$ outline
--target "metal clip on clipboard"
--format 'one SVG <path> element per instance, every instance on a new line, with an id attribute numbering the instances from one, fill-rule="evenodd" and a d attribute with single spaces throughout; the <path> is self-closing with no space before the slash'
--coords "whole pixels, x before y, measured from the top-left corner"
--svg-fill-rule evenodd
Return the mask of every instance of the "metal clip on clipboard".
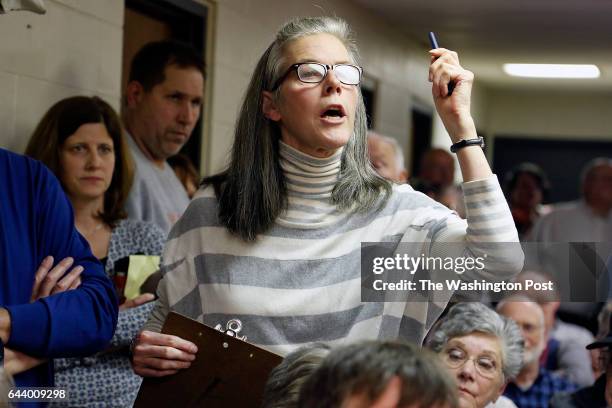
<path id="1" fill-rule="evenodd" d="M 215 329 L 228 335 L 235 338 L 245 341 L 247 340 L 247 336 L 239 336 L 238 334 L 242 329 L 242 322 L 238 319 L 230 319 L 226 324 L 225 330 L 221 324 L 216 324 Z"/>

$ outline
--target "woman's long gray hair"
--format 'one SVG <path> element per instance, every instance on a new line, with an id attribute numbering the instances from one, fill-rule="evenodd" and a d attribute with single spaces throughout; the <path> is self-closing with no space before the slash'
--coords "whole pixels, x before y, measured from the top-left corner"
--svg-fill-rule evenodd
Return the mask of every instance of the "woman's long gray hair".
<path id="1" fill-rule="evenodd" d="M 500 341 L 503 362 L 502 369 L 505 381 L 515 378 L 522 366 L 524 342 L 522 334 L 516 323 L 510 319 L 503 317 L 493 310 L 482 304 L 474 302 L 457 303 L 451 308 L 429 339 L 427 346 L 435 352 L 441 352 L 447 342 L 453 338 L 468 335 L 475 332 L 493 335 Z"/>
<path id="2" fill-rule="evenodd" d="M 219 203 L 219 219 L 226 227 L 246 240 L 254 240 L 258 234 L 267 231 L 287 204 L 285 179 L 279 163 L 279 141 L 281 137 L 279 124 L 264 117 L 262 109 L 264 91 L 270 91 L 292 61 L 284 61 L 284 51 L 291 42 L 309 35 L 325 33 L 337 37 L 346 47 L 354 63 L 358 62 L 358 51 L 347 23 L 340 19 L 328 17 L 298 18 L 285 24 L 278 32 L 275 40 L 267 49 L 258 62 L 245 95 L 235 128 L 235 136 L 229 167 L 221 173 L 204 179 L 203 184 L 213 184 Z M 382 206 L 391 194 L 391 184 L 377 175 L 370 165 L 367 155 L 367 130 L 365 109 L 362 96 L 359 91 L 353 134 L 343 152 L 339 179 L 332 193 L 332 202 L 340 209 L 362 211 Z M 280 88 L 274 92 L 273 97 L 279 104 Z"/>

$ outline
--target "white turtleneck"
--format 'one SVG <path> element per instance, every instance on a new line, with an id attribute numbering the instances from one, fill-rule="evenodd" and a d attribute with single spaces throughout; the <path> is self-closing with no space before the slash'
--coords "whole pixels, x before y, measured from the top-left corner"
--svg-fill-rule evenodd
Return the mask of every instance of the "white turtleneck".
<path id="1" fill-rule="evenodd" d="M 277 221 L 280 225 L 299 228 L 317 228 L 330 225 L 346 216 L 337 210 L 335 205 L 331 203 L 331 194 L 340 174 L 342 150 L 340 149 L 328 158 L 318 158 L 307 155 L 281 141 L 279 150 L 280 158 L 280 165 L 284 173 L 286 181 L 288 207 L 279 217 Z"/>

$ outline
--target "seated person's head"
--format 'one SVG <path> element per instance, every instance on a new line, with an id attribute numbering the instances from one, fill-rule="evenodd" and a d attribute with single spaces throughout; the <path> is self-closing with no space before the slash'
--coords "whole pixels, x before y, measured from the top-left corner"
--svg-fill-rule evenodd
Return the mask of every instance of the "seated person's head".
<path id="1" fill-rule="evenodd" d="M 605 391 L 604 396 L 608 406 L 612 406 L 612 330 L 609 330 L 605 335 L 599 336 L 596 342 L 587 345 L 587 349 L 592 351 L 597 351 L 598 363 L 597 372 L 605 373 L 606 379 Z M 605 325 L 610 328 L 610 322 L 611 320 L 608 313 L 608 320 Z"/>
<path id="2" fill-rule="evenodd" d="M 592 160 L 584 166 L 581 177 L 582 185 L 582 192 L 584 199 L 588 205 L 596 210 L 602 209 L 608 211 L 612 208 L 612 159 L 608 158 L 597 158 Z"/>
<path id="3" fill-rule="evenodd" d="M 502 394 L 509 380 L 513 379 L 520 370 L 522 362 L 523 340 L 520 330 L 514 322 L 499 315 L 494 311 L 479 303 L 459 303 L 450 309 L 449 312 L 436 328 L 429 338 L 428 346 L 439 354 L 447 368 L 455 378 L 458 390 L 459 406 L 463 408 L 482 408 L 494 401 Z"/>
<path id="4" fill-rule="evenodd" d="M 436 187 L 437 188 L 442 188 L 447 186 L 453 184 L 454 180 L 455 164 L 453 156 L 446 150 L 438 148 L 434 148 L 427 151 L 423 156 L 421 160 L 418 177 L 419 179 Z"/>
<path id="5" fill-rule="evenodd" d="M 547 341 L 545 333 L 545 321 L 544 314 L 540 306 L 529 298 L 522 295 L 513 295 L 504 299 L 498 304 L 496 309 L 499 314 L 513 320 L 519 327 L 523 335 L 524 343 L 523 366 L 530 365 L 538 363 L 541 355 L 546 347 Z"/>
<path id="6" fill-rule="evenodd" d="M 404 166 L 404 160 L 401 148 L 399 144 L 395 139 L 372 132 L 368 132 L 368 153 L 371 164 L 379 175 L 391 181 L 402 183 L 407 182 L 407 172 Z"/>
<path id="7" fill-rule="evenodd" d="M 41 161 L 57 176 L 73 205 L 80 203 L 85 204 L 95 201 L 102 201 L 103 212 L 99 215 L 108 224 L 113 226 L 115 222 L 126 216 L 123 208 L 133 181 L 133 164 L 124 139 L 120 122 L 117 115 L 110 105 L 98 97 L 75 96 L 59 101 L 48 110 L 36 128 L 26 148 L 26 155 Z"/>
<path id="8" fill-rule="evenodd" d="M 315 344 L 301 348 L 287 355 L 281 363 L 272 370 L 266 384 L 262 408 L 293 408 L 297 407 L 300 389 L 305 380 L 316 370 L 328 354 L 330 349 L 327 345 L 320 343 Z"/>
<path id="9" fill-rule="evenodd" d="M 531 281 L 537 284 L 544 284 L 553 283 L 553 290 L 537 290 L 534 285 L 529 286 L 529 289 L 524 289 L 520 292 L 516 292 L 515 295 L 525 296 L 539 305 L 544 315 L 545 325 L 545 333 L 546 339 L 548 339 L 556 321 L 557 312 L 560 306 L 560 294 L 557 288 L 557 284 L 554 278 L 550 275 L 544 272 L 531 270 L 527 270 L 522 272 L 514 278 L 514 282 L 522 283 L 522 288 L 527 288 L 527 281 Z"/>
<path id="10" fill-rule="evenodd" d="M 510 205 L 525 208 L 534 209 L 545 200 L 550 190 L 550 183 L 547 176 L 541 168 L 533 163 L 526 162 L 518 165 L 508 172 L 505 177 L 504 189 Z"/>
<path id="11" fill-rule="evenodd" d="M 412 344 L 387 342 L 364 342 L 338 348 L 331 351 L 329 355 L 304 384 L 300 392 L 299 407 L 304 408 L 444 408 L 457 406 L 454 383 L 434 356 Z"/>

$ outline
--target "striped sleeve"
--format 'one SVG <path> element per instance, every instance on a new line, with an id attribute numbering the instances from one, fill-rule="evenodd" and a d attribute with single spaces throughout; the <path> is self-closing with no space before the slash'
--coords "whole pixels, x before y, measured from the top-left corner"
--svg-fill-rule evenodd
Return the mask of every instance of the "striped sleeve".
<path id="1" fill-rule="evenodd" d="M 433 232 L 431 250 L 432 256 L 449 257 L 481 257 L 485 259 L 485 269 L 474 274 L 467 273 L 461 277 L 467 279 L 484 279 L 494 281 L 509 279 L 519 273 L 523 266 L 524 257 L 512 216 L 496 176 L 490 178 L 463 183 L 463 188 L 467 220 L 462 220 L 457 217 L 448 217 L 439 222 Z"/>

